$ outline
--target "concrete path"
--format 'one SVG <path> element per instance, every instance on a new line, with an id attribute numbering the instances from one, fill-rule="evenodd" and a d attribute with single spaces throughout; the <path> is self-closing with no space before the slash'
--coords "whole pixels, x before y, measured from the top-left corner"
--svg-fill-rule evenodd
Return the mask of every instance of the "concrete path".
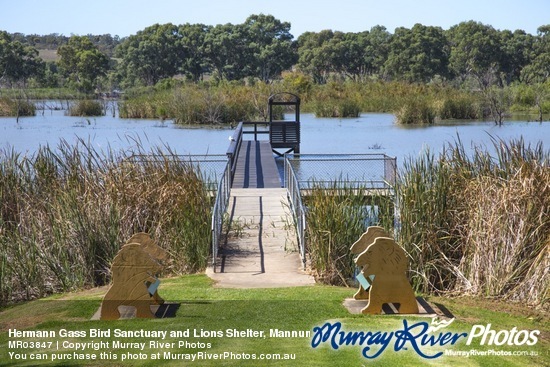
<path id="1" fill-rule="evenodd" d="M 296 237 L 285 188 L 279 188 L 239 189 L 233 188 L 231 194 L 228 212 L 231 223 L 231 231 L 227 239 L 221 244 L 216 268 L 209 267 L 206 272 L 216 283 L 217 287 L 240 288 L 263 288 L 314 285 L 314 278 L 304 272 L 297 245 Z"/>

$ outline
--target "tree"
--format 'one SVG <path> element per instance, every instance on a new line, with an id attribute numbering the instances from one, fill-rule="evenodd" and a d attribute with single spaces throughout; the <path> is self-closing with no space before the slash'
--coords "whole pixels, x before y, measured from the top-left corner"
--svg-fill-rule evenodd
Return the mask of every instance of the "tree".
<path id="1" fill-rule="evenodd" d="M 383 26 L 375 26 L 369 31 L 354 33 L 333 32 L 332 30 L 325 30 L 318 33 L 307 32 L 298 37 L 298 66 L 304 72 L 312 76 L 317 83 L 326 83 L 329 73 L 335 73 L 354 80 L 362 80 L 366 77 L 376 75 L 382 76 L 384 63 L 387 58 L 389 43 L 391 36 Z"/>
<path id="2" fill-rule="evenodd" d="M 9 85 L 13 85 L 20 82 L 25 83 L 31 77 L 39 77 L 44 74 L 44 62 L 39 58 L 37 50 L 32 47 L 23 45 L 20 41 L 13 41 L 8 32 L 0 31 L 0 84 L 4 83 Z"/>
<path id="3" fill-rule="evenodd" d="M 181 38 L 180 41 L 180 47 L 182 47 L 182 53 L 184 57 L 180 67 L 180 72 L 186 75 L 194 81 L 196 82 L 200 80 L 205 72 L 208 70 L 208 62 L 206 59 L 204 51 L 204 44 L 206 36 L 211 27 L 201 24 L 188 24 L 179 26 L 178 31 Z"/>
<path id="4" fill-rule="evenodd" d="M 323 45 L 320 50 L 320 57 L 325 58 L 330 66 L 330 70 L 341 75 L 346 78 L 349 78 L 355 81 L 361 81 L 367 74 L 369 67 L 367 63 L 366 53 L 367 43 L 366 33 L 349 33 L 335 32 L 332 38 Z"/>
<path id="5" fill-rule="evenodd" d="M 470 76 L 474 76 L 483 86 L 487 87 L 488 77 L 487 73 L 498 72 L 498 67 L 501 56 L 499 37 L 497 32 L 493 27 L 477 22 L 471 21 L 461 23 L 450 28 L 448 32 L 448 37 L 451 48 L 449 62 L 449 67 L 454 76 L 463 80 Z"/>
<path id="6" fill-rule="evenodd" d="M 221 79 L 232 80 L 238 80 L 250 74 L 252 63 L 249 57 L 248 48 L 242 25 L 234 25 L 229 23 L 224 25 L 218 25 L 210 29 L 205 38 L 204 43 L 204 54 L 207 58 L 210 64 L 211 70 L 215 76 Z"/>
<path id="7" fill-rule="evenodd" d="M 550 25 L 546 25 L 538 28 L 538 34 L 533 44 L 530 64 L 525 66 L 521 72 L 522 79 L 527 83 L 532 84 L 535 97 L 534 101 L 538 111 L 538 119 L 541 123 L 543 119 L 544 106 L 550 98 L 550 87 L 549 83 L 550 73 Z"/>
<path id="8" fill-rule="evenodd" d="M 134 35 L 129 37 L 118 46 L 115 53 L 121 59 L 118 67 L 118 71 L 125 84 L 130 86 L 143 85 L 150 86 L 155 84 L 161 80 L 176 75 L 179 71 L 185 56 L 185 50 L 180 43 L 181 37 L 177 26 L 169 23 L 162 25 L 158 24 L 148 27 Z"/>
<path id="9" fill-rule="evenodd" d="M 250 65 L 248 65 L 249 76 L 256 77 L 265 82 L 267 82 L 277 76 L 280 76 L 281 72 L 291 67 L 296 61 L 295 53 L 292 47 L 292 34 L 290 34 L 290 23 L 286 22 L 282 22 L 271 15 L 258 14 L 249 16 L 243 24 L 243 35 L 248 42 L 247 49 Z"/>
<path id="10" fill-rule="evenodd" d="M 521 30 L 517 30 L 513 33 L 507 29 L 503 31 L 499 32 L 500 40 L 500 51 L 499 69 L 502 74 L 500 84 L 510 85 L 511 83 L 520 79 L 521 73 L 524 67 L 530 63 L 531 55 L 535 38 L 535 37 Z"/>
<path id="11" fill-rule="evenodd" d="M 439 27 L 424 26 L 420 24 L 415 24 L 411 30 L 403 27 L 397 28 L 390 42 L 388 58 L 385 64 L 386 72 L 391 76 L 397 79 L 405 80 L 411 82 L 427 82 L 437 75 L 445 77 L 448 75 L 448 67 L 449 57 L 447 43 L 443 30 Z"/>
<path id="12" fill-rule="evenodd" d="M 58 62 L 61 74 L 66 78 L 71 86 L 83 92 L 88 93 L 92 92 L 96 86 L 98 78 L 106 74 L 108 67 L 108 57 L 101 53 L 98 49 L 90 40 L 87 36 L 72 36 L 69 40 L 68 44 L 59 47 L 57 53 L 60 58 Z"/>
<path id="13" fill-rule="evenodd" d="M 323 49 L 334 36 L 334 32 L 331 30 L 324 30 L 318 33 L 312 32 L 305 32 L 297 39 L 298 49 L 298 67 L 304 72 L 312 77 L 316 83 L 326 83 L 328 75 L 332 68 L 331 63 L 326 57 L 326 50 Z"/>
<path id="14" fill-rule="evenodd" d="M 538 28 L 538 34 L 533 43 L 530 56 L 531 62 L 522 69 L 521 74 L 523 80 L 528 83 L 543 83 L 547 82 L 550 76 L 550 25 L 546 25 Z"/>
<path id="15" fill-rule="evenodd" d="M 368 75 L 377 75 L 382 78 L 384 77 L 384 65 L 388 57 L 390 44 L 392 36 L 384 26 L 377 25 L 377 26 L 372 27 L 366 36 L 367 40 L 366 43 L 365 56 L 366 60 L 365 63 L 368 69 Z"/>

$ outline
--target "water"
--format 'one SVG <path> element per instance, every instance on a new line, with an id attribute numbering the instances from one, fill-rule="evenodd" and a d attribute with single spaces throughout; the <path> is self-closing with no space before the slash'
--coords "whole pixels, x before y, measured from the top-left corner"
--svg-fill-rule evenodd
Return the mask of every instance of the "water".
<path id="1" fill-rule="evenodd" d="M 541 141 L 547 150 L 550 145 L 550 122 L 542 123 L 522 121 L 507 121 L 500 127 L 489 121 L 470 121 L 442 122 L 432 125 L 401 126 L 395 123 L 393 114 L 362 114 L 360 118 L 344 119 L 316 119 L 309 115 L 303 116 L 302 141 L 301 149 L 303 153 L 384 153 L 397 159 L 402 162 L 405 157 L 417 155 L 428 149 L 434 152 L 440 152 L 445 145 L 452 144 L 459 138 L 468 150 L 474 146 L 485 146 L 488 150 L 492 150 L 492 139 L 508 141 L 522 137 L 526 142 L 534 144 Z"/>
<path id="2" fill-rule="evenodd" d="M 501 139 L 505 141 L 522 137 L 528 143 L 535 144 L 542 141 L 546 150 L 550 145 L 550 122 L 543 123 L 514 120 L 505 122 L 502 126 L 496 126 L 492 121 L 464 122 L 445 122 L 429 126 L 401 126 L 394 123 L 394 116 L 390 114 L 366 113 L 357 118 L 342 119 L 328 118 L 316 118 L 311 114 L 302 114 L 302 139 L 301 154 L 346 153 L 352 154 L 383 153 L 396 158 L 399 166 L 407 156 L 416 156 L 424 150 L 429 149 L 435 152 L 441 151 L 445 144 L 452 143 L 459 137 L 467 148 L 476 145 L 486 146 L 490 151 L 492 146 L 491 139 Z M 167 146 L 172 151 L 179 154 L 225 154 L 229 144 L 229 136 L 233 133 L 230 127 L 218 128 L 191 128 L 175 125 L 171 121 L 123 119 L 111 116 L 87 118 L 65 116 L 63 111 L 47 111 L 42 115 L 20 118 L 18 123 L 15 118 L 0 118 L 0 151 L 12 148 L 23 153 L 32 153 L 40 146 L 56 147 L 62 139 L 74 144 L 79 138 L 88 141 L 98 150 L 113 149 L 131 149 L 139 144 L 147 150 L 155 146 Z"/>

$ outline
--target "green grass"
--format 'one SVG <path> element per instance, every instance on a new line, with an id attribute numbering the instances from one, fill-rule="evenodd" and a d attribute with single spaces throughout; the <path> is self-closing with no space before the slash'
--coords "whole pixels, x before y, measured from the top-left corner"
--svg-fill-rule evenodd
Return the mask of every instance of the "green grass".
<path id="1" fill-rule="evenodd" d="M 63 329 L 73 331 L 96 329 L 111 330 L 111 338 L 95 339 L 112 342 L 115 328 L 123 330 L 185 331 L 190 329 L 190 338 L 167 338 L 164 342 L 188 341 L 194 343 L 211 343 L 211 348 L 190 349 L 174 347 L 163 350 L 175 353 L 194 353 L 200 351 L 211 353 L 266 353 L 295 354 L 295 360 L 265 362 L 238 360 L 222 360 L 215 363 L 225 366 L 256 366 L 260 365 L 293 366 L 359 366 L 363 365 L 386 366 L 404 365 L 411 366 L 435 365 L 504 366 L 544 366 L 550 363 L 548 335 L 550 331 L 547 315 L 518 307 L 514 310 L 505 304 L 463 298 L 455 299 L 433 298 L 432 302 L 444 304 L 458 318 L 446 331 L 469 332 L 473 324 L 491 324 L 494 330 L 517 328 L 529 330 L 538 329 L 544 334 L 534 347 L 493 347 L 473 345 L 467 346 L 462 341 L 450 348 L 454 350 L 479 349 L 527 350 L 539 353 L 539 357 L 472 357 L 468 358 L 444 356 L 431 362 L 421 358 L 411 351 L 394 352 L 391 346 L 376 360 L 365 360 L 360 353 L 360 347 L 346 346 L 336 350 L 324 345 L 314 349 L 310 346 L 311 338 L 239 338 L 217 337 L 197 338 L 192 334 L 201 330 L 222 331 L 229 329 L 267 331 L 276 328 L 282 330 L 309 330 L 328 321 L 340 321 L 346 331 L 391 331 L 403 328 L 403 317 L 350 315 L 342 305 L 342 301 L 354 293 L 354 289 L 319 285 L 308 287 L 269 289 L 223 289 L 213 287 L 211 280 L 204 275 L 189 275 L 163 280 L 158 292 L 168 301 L 182 304 L 174 318 L 148 320 L 90 321 L 91 317 L 99 306 L 106 287 L 73 294 L 58 295 L 10 307 L 0 312 L 0 366 L 25 365 L 37 365 L 29 360 L 27 364 L 9 361 L 7 329 L 59 331 Z M 191 363 L 174 360 L 151 361 L 151 356 L 160 351 L 149 348 L 149 341 L 155 338 L 117 338 L 121 341 L 148 343 L 144 351 L 149 359 L 130 363 L 138 366 L 169 365 L 211 366 L 214 361 L 202 360 Z M 95 338 L 45 338 L 39 341 L 57 341 L 90 342 Z M 95 363 L 81 363 L 80 365 L 131 365 L 119 361 L 102 360 Z M 26 353 L 52 353 L 51 348 L 25 349 Z M 120 356 L 137 350 L 120 349 L 109 351 Z M 424 318 L 405 317 L 409 323 L 431 320 Z M 445 348 L 430 348 L 430 354 Z M 79 365 L 72 360 L 71 365 Z"/>

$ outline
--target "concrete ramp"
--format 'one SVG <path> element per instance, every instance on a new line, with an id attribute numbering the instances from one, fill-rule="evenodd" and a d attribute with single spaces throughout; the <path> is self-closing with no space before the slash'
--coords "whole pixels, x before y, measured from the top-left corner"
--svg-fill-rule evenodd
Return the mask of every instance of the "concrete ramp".
<path id="1" fill-rule="evenodd" d="M 303 271 L 291 214 L 285 188 L 232 188 L 228 211 L 231 225 L 229 236 L 221 243 L 215 270 L 211 267 L 207 269 L 207 274 L 216 281 L 218 287 L 241 288 L 263 288 L 314 285 L 314 278 Z"/>

